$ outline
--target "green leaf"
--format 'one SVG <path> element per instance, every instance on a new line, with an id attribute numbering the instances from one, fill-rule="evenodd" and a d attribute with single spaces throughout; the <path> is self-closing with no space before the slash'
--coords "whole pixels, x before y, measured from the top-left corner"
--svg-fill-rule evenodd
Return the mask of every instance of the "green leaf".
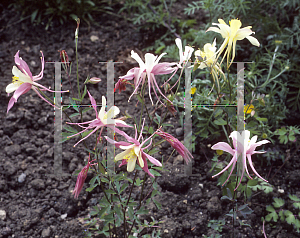
<path id="1" fill-rule="evenodd" d="M 149 169 L 150 173 L 151 173 L 155 176 L 161 176 L 161 174 L 155 170 L 153 169 Z"/>
<path id="2" fill-rule="evenodd" d="M 126 183 L 124 184 L 123 184 L 120 190 L 120 194 L 121 193 L 130 185 L 127 183 Z"/>
<path id="3" fill-rule="evenodd" d="M 144 102 L 140 95 L 138 94 L 136 94 L 139 101 L 140 102 L 143 104 L 144 104 Z"/>
<path id="4" fill-rule="evenodd" d="M 69 99 L 70 103 L 74 109 L 74 111 L 75 109 L 78 113 L 79 111 L 78 107 L 75 101 L 73 100 L 80 100 L 75 98 L 72 99 L 70 96 Z"/>
<path id="5" fill-rule="evenodd" d="M 286 217 L 286 222 L 289 224 L 291 224 L 295 222 L 295 217 L 292 212 L 291 212 L 288 210 L 287 209 L 284 213 Z"/>
<path id="6" fill-rule="evenodd" d="M 217 108 L 215 112 L 214 118 L 215 117 L 216 118 L 224 111 L 220 108 Z"/>
<path id="7" fill-rule="evenodd" d="M 91 216 L 96 215 L 100 212 L 99 208 L 97 206 L 93 206 L 93 208 L 96 210 L 92 210 L 90 213 Z"/>
<path id="8" fill-rule="evenodd" d="M 84 89 L 84 91 L 81 97 L 81 101 L 82 101 L 87 92 L 87 88 L 85 84 Z"/>
<path id="9" fill-rule="evenodd" d="M 255 179 L 249 179 L 247 183 L 247 186 L 256 186 L 258 183 L 259 182 Z"/>
<path id="10" fill-rule="evenodd" d="M 36 9 L 31 15 L 31 23 L 33 23 L 39 10 L 40 9 Z"/>
<path id="11" fill-rule="evenodd" d="M 284 205 L 285 203 L 285 201 L 283 199 L 279 198 L 274 198 L 274 202 L 272 203 L 274 207 L 278 208 Z"/>
<path id="12" fill-rule="evenodd" d="M 96 187 L 99 185 L 95 184 L 93 185 L 88 188 L 87 187 L 85 191 L 90 192 Z"/>
<path id="13" fill-rule="evenodd" d="M 227 125 L 227 122 L 221 118 L 220 118 L 216 120 L 214 120 L 214 123 L 217 125 Z"/>
<path id="14" fill-rule="evenodd" d="M 133 220 L 134 218 L 134 214 L 133 207 L 129 206 L 131 207 L 128 207 L 128 212 L 127 213 L 129 217 L 129 220 Z"/>
<path id="15" fill-rule="evenodd" d="M 162 206 L 159 202 L 154 199 L 153 200 L 154 204 L 157 206 L 158 210 L 161 210 Z"/>
<path id="16" fill-rule="evenodd" d="M 174 125 L 167 123 L 162 123 L 162 126 L 168 127 L 166 126 L 170 127 L 173 127 L 174 129 Z"/>
<path id="17" fill-rule="evenodd" d="M 118 194 L 116 192 L 110 189 L 108 189 L 104 191 L 106 192 L 104 193 L 109 194 Z"/>
<path id="18" fill-rule="evenodd" d="M 253 210 L 247 206 L 249 205 L 247 204 L 243 205 L 238 208 L 238 211 L 242 214 L 245 219 L 247 217 L 245 216 L 253 213 Z"/>
<path id="19" fill-rule="evenodd" d="M 151 155 L 152 155 L 159 152 L 160 151 L 159 148 L 154 148 L 152 149 L 146 154 Z"/>
<path id="20" fill-rule="evenodd" d="M 147 214 L 150 212 L 148 210 L 143 207 L 142 207 L 135 213 L 139 215 L 142 214 Z"/>
<path id="21" fill-rule="evenodd" d="M 295 219 L 294 224 L 297 229 L 297 232 L 299 232 L 300 225 L 300 221 L 297 219 Z"/>
<path id="22" fill-rule="evenodd" d="M 80 113 L 74 113 L 69 116 L 71 119 L 72 117 L 80 115 Z"/>
<path id="23" fill-rule="evenodd" d="M 73 14 L 68 15 L 73 19 L 75 20 L 78 19 L 77 15 Z"/>
<path id="24" fill-rule="evenodd" d="M 266 208 L 267 211 L 271 212 L 275 212 L 275 209 L 270 205 L 269 204 Z"/>
<path id="25" fill-rule="evenodd" d="M 293 141 L 297 138 L 293 135 L 289 134 L 289 138 L 288 136 L 289 140 L 289 141 Z"/>
<path id="26" fill-rule="evenodd" d="M 267 206 L 266 210 L 272 212 L 266 216 L 266 221 L 271 221 L 272 218 L 276 223 L 278 219 L 278 216 L 275 210 L 272 206 Z"/>
<path id="27" fill-rule="evenodd" d="M 289 194 L 289 198 L 294 201 L 299 202 L 300 202 L 300 198 L 299 198 L 295 195 L 293 195 Z"/>
<path id="28" fill-rule="evenodd" d="M 258 121 L 267 122 L 268 120 L 269 119 L 265 118 L 256 117 L 256 118 Z"/>
<path id="29" fill-rule="evenodd" d="M 64 126 L 63 128 L 68 131 L 76 134 L 77 132 L 77 130 L 68 125 Z"/>

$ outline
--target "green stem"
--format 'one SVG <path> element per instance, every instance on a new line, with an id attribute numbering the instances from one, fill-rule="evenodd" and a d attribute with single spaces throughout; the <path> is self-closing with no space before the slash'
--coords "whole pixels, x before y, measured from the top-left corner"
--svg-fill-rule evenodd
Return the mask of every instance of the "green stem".
<path id="1" fill-rule="evenodd" d="M 142 187 L 140 199 L 138 208 L 136 209 L 139 210 L 140 209 L 142 200 L 143 192 L 146 180 L 146 175 L 147 175 L 145 172 L 144 177 L 143 183 Z"/>
<path id="2" fill-rule="evenodd" d="M 76 71 L 77 79 L 78 95 L 79 100 L 81 97 L 80 87 L 79 80 L 79 75 L 78 70 L 79 70 L 78 55 L 78 38 L 76 38 L 75 41 L 76 57 Z"/>
<path id="3" fill-rule="evenodd" d="M 137 171 L 135 171 L 135 174 L 131 188 L 128 199 L 126 203 L 126 207 L 127 206 L 130 200 L 131 194 L 133 190 L 134 185 L 137 175 Z"/>

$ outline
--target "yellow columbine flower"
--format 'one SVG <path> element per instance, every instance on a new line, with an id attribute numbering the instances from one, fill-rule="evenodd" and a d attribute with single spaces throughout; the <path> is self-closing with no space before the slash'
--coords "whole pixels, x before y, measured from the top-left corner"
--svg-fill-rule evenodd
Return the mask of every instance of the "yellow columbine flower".
<path id="1" fill-rule="evenodd" d="M 251 105 L 246 104 L 244 107 L 244 113 L 249 114 L 251 113 L 254 108 L 254 105 L 250 104 Z"/>
<path id="2" fill-rule="evenodd" d="M 220 88 L 219 83 L 218 77 L 219 73 L 223 76 L 224 80 L 226 80 L 225 76 L 222 70 L 220 65 L 217 61 L 216 54 L 216 40 L 215 38 L 213 44 L 207 43 L 204 45 L 203 50 L 204 51 L 199 50 L 195 51 L 196 63 L 200 64 L 199 67 L 201 69 L 205 69 L 203 68 L 209 67 L 214 80 L 216 80 L 219 88 Z"/>
<path id="3" fill-rule="evenodd" d="M 221 62 L 222 62 L 226 55 L 227 55 L 227 65 L 228 69 L 229 67 L 233 61 L 235 54 L 236 41 L 238 40 L 242 40 L 246 38 L 254 45 L 259 47 L 261 45 L 260 44 L 257 39 L 250 35 L 256 33 L 251 30 L 251 26 L 243 27 L 245 28 L 240 29 L 242 25 L 241 21 L 237 19 L 233 19 L 229 22 L 229 26 L 226 24 L 224 20 L 220 19 L 218 19 L 219 23 L 213 23 L 211 24 L 216 25 L 220 28 L 215 27 L 211 27 L 206 31 L 213 31 L 221 34 L 224 39 L 225 39 L 219 50 L 218 58 L 225 48 L 227 46 L 226 52 L 225 53 Z M 232 54 L 232 58 L 230 64 L 229 63 L 229 56 L 233 47 Z"/>

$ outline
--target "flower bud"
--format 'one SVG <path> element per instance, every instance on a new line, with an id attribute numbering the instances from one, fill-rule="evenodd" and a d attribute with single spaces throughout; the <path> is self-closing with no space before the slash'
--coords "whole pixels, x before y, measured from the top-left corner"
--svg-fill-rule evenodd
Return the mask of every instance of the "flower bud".
<path id="1" fill-rule="evenodd" d="M 92 84 L 96 84 L 102 81 L 100 80 L 102 79 L 95 77 L 90 78 L 87 82 Z"/>
<path id="2" fill-rule="evenodd" d="M 67 64 L 69 67 L 69 59 L 66 51 L 64 50 L 59 50 L 57 51 L 61 53 L 60 54 L 61 62 Z"/>

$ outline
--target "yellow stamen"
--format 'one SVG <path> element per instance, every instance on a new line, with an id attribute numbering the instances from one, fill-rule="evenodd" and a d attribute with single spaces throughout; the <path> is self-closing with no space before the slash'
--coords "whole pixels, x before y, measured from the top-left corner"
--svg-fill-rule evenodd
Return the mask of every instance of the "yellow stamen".
<path id="1" fill-rule="evenodd" d="M 19 78 L 20 77 L 13 76 L 12 79 L 12 83 L 14 84 L 18 84 L 19 86 L 25 82 L 20 81 Z"/>
<path id="2" fill-rule="evenodd" d="M 129 153 L 125 156 L 124 157 L 123 159 L 127 160 L 127 162 L 133 160 L 134 158 L 135 160 L 137 156 L 136 155 L 134 151 L 134 149 L 131 149 Z"/>

